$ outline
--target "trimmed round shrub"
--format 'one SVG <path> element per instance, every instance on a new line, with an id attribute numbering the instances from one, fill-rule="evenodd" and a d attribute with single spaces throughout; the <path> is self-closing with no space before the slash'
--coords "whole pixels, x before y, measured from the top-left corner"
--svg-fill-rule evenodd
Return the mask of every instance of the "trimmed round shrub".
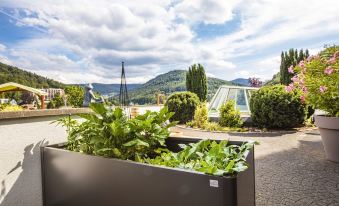
<path id="1" fill-rule="evenodd" d="M 230 127 L 241 127 L 243 124 L 243 122 L 241 118 L 239 109 L 236 109 L 235 106 L 235 101 L 233 100 L 229 100 L 222 105 L 219 110 L 220 117 L 219 119 L 219 123 L 221 126 Z"/>
<path id="2" fill-rule="evenodd" d="M 177 121 L 180 123 L 185 123 L 192 120 L 194 116 L 195 111 L 197 107 L 200 103 L 200 101 L 197 95 L 191 92 L 178 92 L 169 96 L 165 104 L 168 108 L 169 112 L 174 112 L 175 114 L 171 117 L 170 121 Z"/>
<path id="3" fill-rule="evenodd" d="M 285 91 L 285 87 L 282 85 L 276 85 L 272 86 L 266 86 L 261 88 L 257 91 L 252 94 L 250 102 L 251 117 L 254 124 L 259 127 L 264 128 L 291 128 L 303 123 L 305 119 L 306 113 L 306 108 L 305 104 L 301 102 L 301 92 L 296 90 L 292 92 Z"/>

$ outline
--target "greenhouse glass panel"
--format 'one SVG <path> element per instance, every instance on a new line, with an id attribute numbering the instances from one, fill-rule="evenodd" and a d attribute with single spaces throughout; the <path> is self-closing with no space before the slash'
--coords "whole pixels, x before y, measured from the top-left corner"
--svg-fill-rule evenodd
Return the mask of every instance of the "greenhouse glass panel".
<path id="1" fill-rule="evenodd" d="M 231 100 L 235 100 L 236 105 L 234 106 L 238 109 L 239 109 L 242 114 L 249 114 L 250 112 L 249 105 L 249 101 L 251 96 L 251 92 L 252 92 L 258 89 L 258 88 L 247 87 L 233 86 L 226 86 L 226 85 L 220 87 L 212 99 L 209 105 L 209 116 L 212 117 L 218 117 L 219 115 L 219 109 L 226 101 Z"/>
<path id="2" fill-rule="evenodd" d="M 236 106 L 240 111 L 249 112 L 248 110 L 247 103 L 245 95 L 245 90 L 243 89 L 237 89 L 236 102 Z"/>

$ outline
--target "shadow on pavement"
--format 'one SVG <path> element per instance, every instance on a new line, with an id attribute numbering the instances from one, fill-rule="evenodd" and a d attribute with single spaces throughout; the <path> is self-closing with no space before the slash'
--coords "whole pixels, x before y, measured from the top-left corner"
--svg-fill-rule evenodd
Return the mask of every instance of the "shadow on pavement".
<path id="1" fill-rule="evenodd" d="M 24 206 L 31 205 L 37 206 L 42 204 L 41 195 L 41 183 L 40 151 L 40 146 L 47 145 L 49 142 L 40 141 L 35 144 L 31 144 L 25 147 L 24 152 L 24 156 L 23 160 L 18 162 L 8 173 L 8 176 L 17 169 L 22 168 L 22 171 L 13 185 L 10 190 L 6 192 L 6 187 L 5 180 L 1 180 L 0 200 L 3 199 L 0 206 Z"/>

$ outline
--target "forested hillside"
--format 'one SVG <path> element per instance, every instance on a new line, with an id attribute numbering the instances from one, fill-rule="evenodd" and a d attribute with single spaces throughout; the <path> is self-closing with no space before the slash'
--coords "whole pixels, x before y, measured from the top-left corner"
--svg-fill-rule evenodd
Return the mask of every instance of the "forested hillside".
<path id="1" fill-rule="evenodd" d="M 174 70 L 167 73 L 158 76 L 150 80 L 138 88 L 129 93 L 132 102 L 138 104 L 145 104 L 156 103 L 156 94 L 160 92 L 165 94 L 167 96 L 174 92 L 181 91 L 185 91 L 186 89 L 185 80 L 186 82 L 186 70 Z M 208 100 L 213 97 L 214 94 L 220 85 L 233 85 L 233 83 L 228 81 L 222 80 L 221 79 L 208 77 Z"/>
<path id="2" fill-rule="evenodd" d="M 110 84 L 96 83 L 92 83 L 93 86 L 93 90 L 101 94 L 106 95 L 115 95 L 119 93 L 120 91 L 120 84 Z M 127 84 L 128 91 L 130 91 L 135 89 L 141 86 L 143 84 Z M 78 85 L 82 87 L 83 87 L 88 84 L 76 84 Z"/>
<path id="3" fill-rule="evenodd" d="M 6 83 L 9 82 L 14 82 L 28 86 L 36 88 L 64 88 L 66 85 L 62 83 L 51 79 L 46 78 L 31 72 L 25 71 L 16 67 L 11 66 L 0 62 L 0 84 Z"/>
<path id="4" fill-rule="evenodd" d="M 186 70 L 174 70 L 164 74 L 161 74 L 150 80 L 144 84 L 131 84 L 127 85 L 128 87 L 130 100 L 134 103 L 139 104 L 147 104 L 156 103 L 156 94 L 160 92 L 165 94 L 167 96 L 174 92 L 186 90 Z M 68 85 L 62 83 L 21 69 L 1 63 L 0 64 L 0 84 L 8 82 L 14 82 L 28 86 L 36 88 L 64 88 Z M 208 100 L 210 100 L 213 96 L 220 85 L 236 85 L 234 83 L 216 78 L 208 77 L 207 81 L 208 83 Z M 102 94 L 117 94 L 120 88 L 120 84 L 107 84 L 93 83 L 94 90 Z M 85 84 L 80 84 L 81 87 Z"/>

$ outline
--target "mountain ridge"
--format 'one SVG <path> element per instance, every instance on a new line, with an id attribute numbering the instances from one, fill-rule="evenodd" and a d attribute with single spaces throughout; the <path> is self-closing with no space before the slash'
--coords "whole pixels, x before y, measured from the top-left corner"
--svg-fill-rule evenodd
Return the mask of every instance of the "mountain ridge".
<path id="1" fill-rule="evenodd" d="M 156 99 L 155 95 L 158 93 L 162 93 L 167 96 L 175 92 L 182 91 L 186 91 L 186 70 L 173 70 L 159 75 L 142 84 L 127 84 L 130 100 L 136 104 L 147 104 L 156 103 Z M 73 85 L 85 86 L 87 84 L 65 84 L 22 69 L 12 66 L 4 64 L 0 62 L 0 84 L 8 82 L 14 82 L 28 86 L 38 88 L 65 88 L 66 86 Z M 92 83 L 94 88 L 93 90 L 104 95 L 113 96 L 116 98 L 120 90 L 120 84 L 112 84 Z M 213 77 L 208 77 L 208 99 L 211 99 L 218 88 L 222 85 L 239 85 L 239 84 Z"/>

